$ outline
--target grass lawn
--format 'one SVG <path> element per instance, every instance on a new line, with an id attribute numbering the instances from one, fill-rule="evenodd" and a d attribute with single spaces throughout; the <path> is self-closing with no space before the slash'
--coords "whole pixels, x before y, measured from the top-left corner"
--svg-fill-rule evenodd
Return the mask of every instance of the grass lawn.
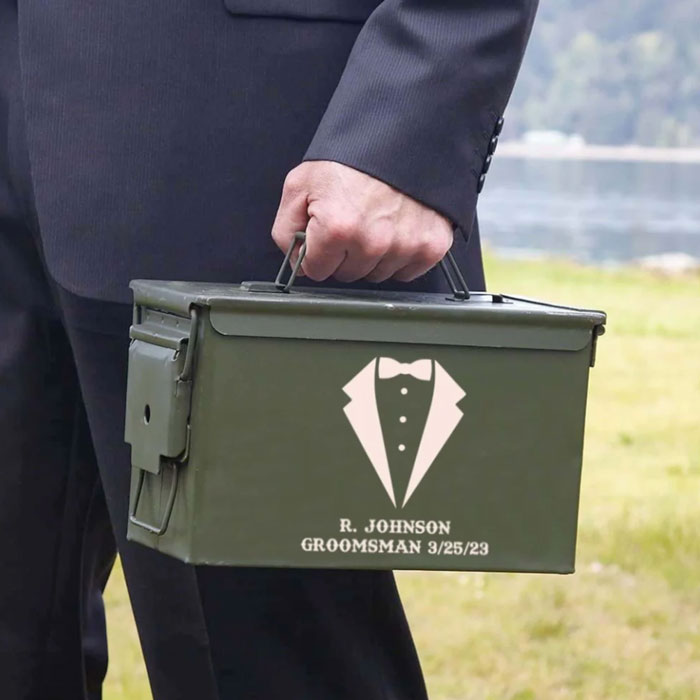
<path id="1" fill-rule="evenodd" d="M 700 698 L 700 278 L 665 279 L 637 270 L 601 270 L 560 262 L 506 261 L 489 257 L 486 264 L 491 289 L 606 310 L 609 315 L 608 332 L 599 342 L 598 361 L 591 378 L 582 492 L 577 572 L 574 576 L 490 574 L 404 573 L 397 575 L 433 700 L 644 700 L 648 699 L 693 700 Z M 121 577 L 116 571 L 107 592 L 111 660 L 105 694 L 106 700 L 150 700 L 150 696 Z"/>

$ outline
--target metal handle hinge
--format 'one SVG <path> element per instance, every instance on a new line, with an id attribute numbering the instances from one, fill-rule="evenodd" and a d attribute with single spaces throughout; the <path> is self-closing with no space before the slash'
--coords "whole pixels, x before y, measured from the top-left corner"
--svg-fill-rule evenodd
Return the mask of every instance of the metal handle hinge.
<path id="1" fill-rule="evenodd" d="M 452 297 L 447 297 L 448 300 L 455 301 L 465 301 L 470 299 L 470 292 L 466 281 L 453 256 L 451 251 L 448 251 L 442 260 L 440 261 L 439 265 L 449 285 L 453 295 Z M 455 277 L 461 288 L 457 287 L 454 276 Z"/>

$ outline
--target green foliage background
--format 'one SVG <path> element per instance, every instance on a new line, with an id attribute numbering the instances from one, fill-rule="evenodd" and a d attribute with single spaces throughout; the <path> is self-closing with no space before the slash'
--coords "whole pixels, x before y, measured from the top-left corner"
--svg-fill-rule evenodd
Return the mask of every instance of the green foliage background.
<path id="1" fill-rule="evenodd" d="M 507 112 L 508 136 L 515 137 L 530 129 L 555 129 L 583 135 L 587 142 L 602 144 L 637 144 L 659 146 L 700 146 L 700 2 L 696 0 L 625 0 L 621 2 L 606 0 L 540 0 L 540 8 L 520 77 Z"/>

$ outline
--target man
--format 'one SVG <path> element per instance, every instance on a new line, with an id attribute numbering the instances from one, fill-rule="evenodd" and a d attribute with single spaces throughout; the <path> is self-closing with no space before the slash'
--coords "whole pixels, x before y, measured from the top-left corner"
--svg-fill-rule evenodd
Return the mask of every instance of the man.
<path id="1" fill-rule="evenodd" d="M 0 684 L 4 700 L 99 699 L 107 660 L 101 592 L 119 548 L 155 700 L 198 699 L 413 700 L 426 698 L 420 669 L 391 573 L 191 567 L 125 541 L 130 457 L 122 436 L 131 278 L 150 278 L 237 282 L 246 279 L 271 279 L 295 230 L 308 230 L 308 251 L 303 270 L 309 280 L 441 289 L 439 274 L 431 270 L 451 244 L 473 288 L 484 288 L 474 210 L 502 125 L 501 116 L 516 76 L 535 13 L 536 0 L 90 0 L 0 0 L 0 445 Z"/>

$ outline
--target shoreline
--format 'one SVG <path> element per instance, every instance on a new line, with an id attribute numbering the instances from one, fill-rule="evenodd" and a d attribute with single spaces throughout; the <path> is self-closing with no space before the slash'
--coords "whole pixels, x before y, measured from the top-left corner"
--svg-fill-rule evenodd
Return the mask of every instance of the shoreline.
<path id="1" fill-rule="evenodd" d="M 617 259 L 584 260 L 572 255 L 561 252 L 555 252 L 534 248 L 501 247 L 488 244 L 484 248 L 487 256 L 509 261 L 536 262 L 534 263 L 549 262 L 571 264 L 578 266 L 595 268 L 601 270 L 641 270 L 669 277 L 690 277 L 697 278 L 700 273 L 700 257 L 682 251 L 668 252 L 644 255 L 631 258 Z"/>
<path id="2" fill-rule="evenodd" d="M 503 141 L 498 145 L 497 153 L 499 157 L 514 158 L 524 158 L 548 160 L 612 161 L 668 163 L 679 163 L 700 164 L 700 148 L 672 148 L 650 147 L 634 145 L 624 146 L 595 145 L 591 144 L 574 146 L 564 144 L 559 145 L 532 144 L 519 141 Z"/>

